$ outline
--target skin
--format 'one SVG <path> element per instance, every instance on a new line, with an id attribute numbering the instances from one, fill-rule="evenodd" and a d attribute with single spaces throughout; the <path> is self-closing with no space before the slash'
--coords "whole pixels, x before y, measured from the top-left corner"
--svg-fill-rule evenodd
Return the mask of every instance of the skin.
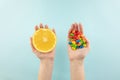
<path id="1" fill-rule="evenodd" d="M 71 79 L 72 80 L 85 80 L 84 71 L 84 61 L 85 57 L 88 53 L 90 49 L 89 45 L 89 41 L 87 39 L 87 47 L 85 48 L 74 50 L 71 49 L 70 45 L 68 45 L 68 52 L 70 63 Z M 51 52 L 45 53 L 40 52 L 35 49 L 32 42 L 32 36 L 30 39 L 31 45 L 31 47 L 33 52 L 40 60 L 41 61 L 40 68 L 38 76 L 38 80 L 51 80 L 52 78 L 51 79 L 52 75 L 53 66 L 54 58 L 55 50 L 54 48 Z M 68 34 L 73 30 L 77 30 L 83 34 L 83 28 L 81 24 L 74 23 L 69 30 Z M 40 24 L 39 26 L 35 26 L 35 30 L 38 30 L 39 28 L 48 28 L 48 27 L 46 24 L 45 27 L 42 26 L 44 25 Z M 53 28 L 53 32 L 55 33 L 55 31 Z"/>
<path id="2" fill-rule="evenodd" d="M 90 49 L 89 45 L 89 41 L 87 39 L 87 47 L 81 49 L 73 50 L 71 48 L 69 44 L 68 47 L 68 52 L 70 63 L 71 78 L 71 80 L 85 80 L 84 71 L 84 61 L 85 57 L 88 53 Z M 77 30 L 83 34 L 83 28 L 81 24 L 73 23 L 75 24 L 72 24 L 71 28 L 69 30 L 68 34 L 73 30 Z"/>
<path id="3" fill-rule="evenodd" d="M 52 78 L 52 74 L 54 59 L 55 49 L 54 49 L 51 51 L 47 53 L 43 53 L 36 50 L 33 45 L 32 41 L 32 37 L 30 38 L 31 46 L 32 50 L 35 55 L 39 58 L 41 63 L 40 62 L 40 67 L 38 76 L 38 80 L 51 80 L 52 79 L 51 76 Z M 39 26 L 35 26 L 35 31 L 41 28 L 44 28 L 48 29 L 48 27 L 46 24 L 45 27 L 42 26 L 44 25 L 40 24 Z M 54 34 L 55 32 L 55 30 L 53 29 Z"/>

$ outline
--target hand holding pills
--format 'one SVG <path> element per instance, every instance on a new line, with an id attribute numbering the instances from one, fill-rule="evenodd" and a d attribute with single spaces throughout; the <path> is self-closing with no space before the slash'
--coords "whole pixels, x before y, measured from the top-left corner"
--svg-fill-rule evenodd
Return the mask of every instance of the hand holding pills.
<path id="1" fill-rule="evenodd" d="M 68 52 L 70 60 L 79 60 L 83 61 L 85 56 L 86 56 L 89 51 L 89 42 L 85 36 L 84 36 L 83 32 L 83 28 L 81 24 L 74 23 L 74 25 L 73 23 L 68 33 Z"/>

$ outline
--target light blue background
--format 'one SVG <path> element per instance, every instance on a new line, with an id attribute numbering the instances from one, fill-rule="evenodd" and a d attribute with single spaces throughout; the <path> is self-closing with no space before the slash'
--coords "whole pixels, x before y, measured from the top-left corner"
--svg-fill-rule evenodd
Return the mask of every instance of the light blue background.
<path id="1" fill-rule="evenodd" d="M 40 63 L 38 58 L 32 53 L 30 45 L 29 37 L 33 34 L 35 25 L 40 23 L 41 22 L 44 24 L 48 24 L 51 28 L 55 28 L 57 35 L 58 40 L 57 43 L 55 61 L 53 73 L 52 80 L 70 80 L 70 73 L 69 62 L 67 52 L 66 42 L 67 38 L 67 33 L 69 28 L 72 23 L 77 22 L 81 22 L 84 26 L 84 30 L 85 34 L 88 38 L 90 40 L 91 46 L 91 50 L 85 60 L 85 66 L 86 80 L 120 80 L 120 0 L 0 0 L 0 80 L 37 80 L 38 75 L 39 65 Z"/>

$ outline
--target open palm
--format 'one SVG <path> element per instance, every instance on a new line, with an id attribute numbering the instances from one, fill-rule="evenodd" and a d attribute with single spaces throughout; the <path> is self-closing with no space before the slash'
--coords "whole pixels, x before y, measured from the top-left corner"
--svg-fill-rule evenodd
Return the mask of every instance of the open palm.
<path id="1" fill-rule="evenodd" d="M 86 38 L 87 42 L 87 47 L 81 48 L 82 49 L 72 50 L 72 49 L 70 45 L 68 43 L 68 52 L 70 60 L 83 60 L 89 51 L 90 49 L 89 45 L 90 47 L 89 42 Z M 83 34 L 83 29 L 81 24 L 79 24 L 75 23 L 74 25 L 73 23 L 68 33 L 68 36 L 72 30 L 77 30 Z"/>

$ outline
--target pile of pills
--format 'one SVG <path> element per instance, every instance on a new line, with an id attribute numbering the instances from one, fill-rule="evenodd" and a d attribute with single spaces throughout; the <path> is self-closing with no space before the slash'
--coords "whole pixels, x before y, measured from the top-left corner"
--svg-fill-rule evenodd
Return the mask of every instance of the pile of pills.
<path id="1" fill-rule="evenodd" d="M 70 32 L 69 35 L 69 45 L 71 46 L 72 50 L 80 49 L 86 47 L 87 45 L 87 40 L 86 39 L 81 32 L 74 30 Z"/>

